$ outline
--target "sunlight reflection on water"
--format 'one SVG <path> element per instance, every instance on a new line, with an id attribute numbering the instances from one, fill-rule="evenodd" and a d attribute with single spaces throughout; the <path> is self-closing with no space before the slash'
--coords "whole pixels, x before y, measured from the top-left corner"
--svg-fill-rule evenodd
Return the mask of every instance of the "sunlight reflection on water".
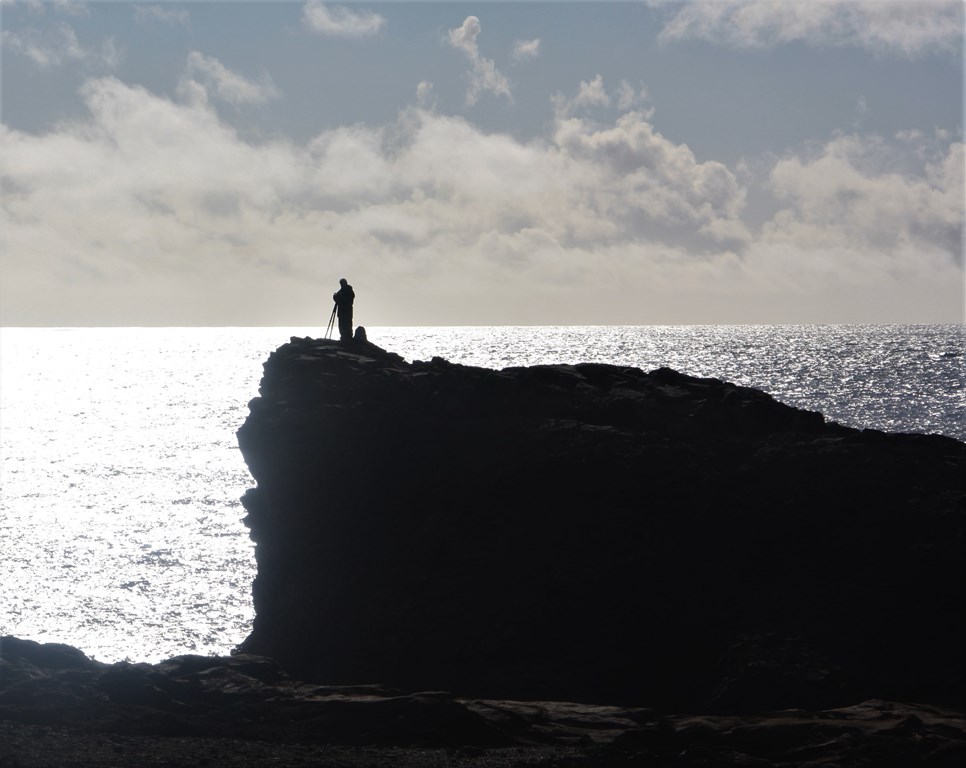
<path id="1" fill-rule="evenodd" d="M 181 653 L 226 653 L 249 633 L 253 615 L 250 592 L 256 566 L 238 498 L 252 482 L 237 447 L 235 432 L 247 416 L 247 403 L 257 392 L 263 360 L 290 336 L 321 335 L 321 329 L 243 328 L 191 329 L 121 329 L 0 329 L 0 460 L 0 562 L 4 571 L 0 633 L 75 645 L 101 660 L 157 660 Z M 653 369 L 661 366 L 765 389 L 785 403 L 820 411 L 843 423 L 895 431 L 939 432 L 964 439 L 964 329 L 960 326 L 856 327 L 676 326 L 672 327 L 442 328 L 368 328 L 370 340 L 411 360 L 440 356 L 455 362 L 496 368 L 549 363 L 604 362 Z"/>

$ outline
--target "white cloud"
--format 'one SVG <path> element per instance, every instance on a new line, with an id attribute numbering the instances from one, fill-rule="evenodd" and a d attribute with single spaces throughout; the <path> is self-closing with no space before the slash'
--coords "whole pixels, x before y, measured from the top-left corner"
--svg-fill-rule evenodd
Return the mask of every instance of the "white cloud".
<path id="1" fill-rule="evenodd" d="M 18 33 L 5 30 L 3 34 L 3 41 L 6 48 L 28 58 L 38 66 L 45 69 L 60 65 L 67 61 L 84 59 L 86 51 L 81 47 L 76 34 L 72 28 L 66 25 L 61 25 L 51 30 L 43 32 L 35 29 L 28 29 Z"/>
<path id="2" fill-rule="evenodd" d="M 554 106 L 554 110 L 558 120 L 566 118 L 581 110 L 587 110 L 595 106 L 602 107 L 610 104 L 610 98 L 605 89 L 602 76 L 598 73 L 592 81 L 581 81 L 576 95 L 570 98 L 559 92 L 550 98 Z"/>
<path id="3" fill-rule="evenodd" d="M 42 69 L 49 69 L 71 63 L 79 63 L 92 68 L 112 70 L 117 67 L 120 62 L 122 55 L 113 38 L 105 38 L 98 46 L 86 46 L 80 42 L 74 29 L 65 23 L 43 29 L 29 28 L 19 32 L 4 30 L 2 34 L 3 47 L 27 58 Z"/>
<path id="4" fill-rule="evenodd" d="M 587 113 L 594 108 L 610 107 L 613 103 L 621 111 L 626 112 L 634 110 L 647 120 L 652 119 L 654 112 L 653 108 L 641 109 L 648 98 L 647 88 L 642 85 L 637 90 L 625 80 L 620 81 L 615 97 L 608 93 L 601 75 L 597 74 L 593 80 L 580 82 L 577 93 L 571 98 L 559 92 L 551 97 L 557 119 L 562 120 L 582 111 Z"/>
<path id="5" fill-rule="evenodd" d="M 572 101 L 573 106 L 587 107 L 598 106 L 605 106 L 609 104 L 610 99 L 603 85 L 603 77 L 598 73 L 592 82 L 581 82 L 577 96 Z"/>
<path id="6" fill-rule="evenodd" d="M 475 16 L 469 16 L 464 21 L 462 25 L 458 28 L 449 30 L 448 37 L 451 44 L 455 47 L 464 51 L 471 59 L 480 55 L 476 41 L 481 31 L 481 25 L 479 19 Z"/>
<path id="7" fill-rule="evenodd" d="M 478 50 L 477 39 L 481 32 L 481 25 L 477 16 L 468 16 L 460 27 L 448 31 L 448 39 L 451 45 L 464 53 L 471 62 L 472 68 L 469 74 L 469 83 L 466 96 L 466 103 L 470 106 L 475 105 L 482 93 L 489 92 L 496 96 L 504 96 L 512 100 L 512 94 L 508 79 L 497 69 L 493 60 L 483 57 Z"/>
<path id="8" fill-rule="evenodd" d="M 541 42 L 540 38 L 528 40 L 515 40 L 514 47 L 511 56 L 513 60 L 519 62 L 535 58 L 539 55 Z"/>
<path id="9" fill-rule="evenodd" d="M 79 0 L 0 0 L 0 6 L 6 5 L 11 6 L 16 5 L 25 7 L 33 14 L 37 16 L 45 15 L 48 7 L 65 15 L 77 17 L 90 16 L 88 4 Z"/>
<path id="10" fill-rule="evenodd" d="M 93 60 L 98 63 L 105 69 L 109 71 L 117 70 L 124 58 L 124 52 L 123 48 L 119 47 L 113 37 L 109 37 L 102 41 L 98 49 L 93 52 Z"/>
<path id="11" fill-rule="evenodd" d="M 0 0 L 0 6 L 17 4 L 26 7 L 33 15 L 44 15 L 46 10 L 44 0 Z"/>
<path id="12" fill-rule="evenodd" d="M 166 24 L 173 24 L 187 27 L 190 22 L 190 17 L 188 11 L 183 8 L 173 8 L 155 5 L 136 5 L 134 7 L 136 20 L 140 22 L 158 22 Z"/>
<path id="13" fill-rule="evenodd" d="M 907 130 L 901 130 L 895 134 L 895 138 L 900 141 L 907 142 L 918 142 L 922 140 L 923 136 L 922 131 L 915 129 L 909 129 Z"/>
<path id="14" fill-rule="evenodd" d="M 35 136 L 0 126 L 0 171 L 6 183 L 2 201 L 4 322 L 322 324 L 328 311 L 320 302 L 338 276 L 347 275 L 359 291 L 358 321 L 367 325 L 419 323 L 957 321 L 962 287 L 963 145 L 933 142 L 920 158 L 912 135 L 902 144 L 860 135 L 839 137 L 814 151 L 792 153 L 768 165 L 767 181 L 782 209 L 759 230 L 743 221 L 745 189 L 730 169 L 715 161 L 699 161 L 688 147 L 660 133 L 643 112 L 630 112 L 607 124 L 561 115 L 549 136 L 528 142 L 482 131 L 465 120 L 412 107 L 387 126 L 349 126 L 323 132 L 309 143 L 245 140 L 202 98 L 179 103 L 108 77 L 88 82 L 83 92 L 90 116 Z"/>
<path id="15" fill-rule="evenodd" d="M 746 194 L 732 172 L 720 163 L 712 161 L 700 163 L 686 145 L 676 144 L 658 133 L 643 113 L 631 112 L 620 116 L 612 127 L 598 127 L 587 121 L 571 117 L 558 120 L 555 142 L 572 160 L 579 161 L 586 175 L 593 175 L 595 181 L 591 185 L 598 209 L 608 211 L 608 219 L 621 227 L 625 232 L 638 234 L 657 230 L 676 238 L 687 238 L 696 228 L 702 234 L 717 240 L 726 232 L 732 247 L 738 247 L 750 237 L 740 220 Z"/>
<path id="16" fill-rule="evenodd" d="M 280 92 L 268 75 L 264 75 L 259 82 L 251 81 L 230 70 L 215 58 L 194 51 L 189 54 L 186 65 L 187 81 L 182 82 L 182 90 L 191 92 L 191 82 L 198 83 L 193 78 L 200 78 L 206 89 L 222 100 L 234 105 L 263 103 L 281 96 Z"/>
<path id="17" fill-rule="evenodd" d="M 75 16 L 89 16 L 89 9 L 87 4 L 78 0 L 54 0 L 53 4 L 56 9 L 68 15 Z"/>
<path id="18" fill-rule="evenodd" d="M 669 3 L 658 0 L 650 4 L 672 9 L 660 36 L 661 41 L 699 39 L 740 48 L 764 48 L 799 41 L 816 46 L 851 46 L 879 53 L 915 57 L 937 52 L 961 54 L 963 34 L 963 3 L 956 0 L 924 0 L 904 2 L 897 0 L 718 0 L 711 2 Z"/>
<path id="19" fill-rule="evenodd" d="M 639 89 L 635 89 L 627 80 L 621 80 L 617 93 L 617 105 L 619 109 L 626 110 L 644 103 L 648 97 L 648 92 L 645 86 L 641 84 Z"/>
<path id="20" fill-rule="evenodd" d="M 793 242 L 802 247 L 824 248 L 830 245 L 870 252 L 901 248 L 947 254 L 950 259 L 962 259 L 964 213 L 966 209 L 963 144 L 951 143 L 940 156 L 924 160 L 916 176 L 893 168 L 895 149 L 881 138 L 851 135 L 835 138 L 815 157 L 791 155 L 776 163 L 770 174 L 770 183 L 777 197 L 787 204 L 764 229 L 768 242 Z"/>
<path id="21" fill-rule="evenodd" d="M 416 96 L 418 105 L 425 109 L 431 109 L 435 107 L 436 100 L 433 91 L 434 87 L 432 82 L 426 81 L 421 81 L 417 86 Z"/>
<path id="22" fill-rule="evenodd" d="M 303 8 L 302 23 L 311 30 L 327 36 L 351 38 L 362 38 L 378 34 L 386 24 L 385 17 L 370 11 L 358 12 L 343 6 L 329 6 L 319 0 L 309 0 Z"/>

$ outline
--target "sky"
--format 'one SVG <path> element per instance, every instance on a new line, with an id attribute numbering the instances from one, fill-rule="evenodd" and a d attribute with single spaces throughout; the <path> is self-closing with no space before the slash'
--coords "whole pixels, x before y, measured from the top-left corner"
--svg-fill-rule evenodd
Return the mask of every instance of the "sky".
<path id="1" fill-rule="evenodd" d="M 7 326 L 325 326 L 341 276 L 356 287 L 355 322 L 364 325 L 563 325 L 769 323 L 963 323 L 964 319 L 964 3 L 960 0 L 739 0 L 608 2 L 103 2 L 0 0 L 0 179 L 0 324 Z"/>

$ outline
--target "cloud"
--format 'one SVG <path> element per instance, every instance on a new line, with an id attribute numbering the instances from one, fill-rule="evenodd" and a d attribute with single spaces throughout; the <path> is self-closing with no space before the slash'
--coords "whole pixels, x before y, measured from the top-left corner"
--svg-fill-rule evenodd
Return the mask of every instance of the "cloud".
<path id="1" fill-rule="evenodd" d="M 475 16 L 469 16 L 464 21 L 462 25 L 458 28 L 449 30 L 448 37 L 450 42 L 453 47 L 463 50 L 470 59 L 480 56 L 476 40 L 481 32 L 481 25 L 479 19 Z"/>
<path id="2" fill-rule="evenodd" d="M 308 0 L 303 9 L 302 22 L 311 30 L 327 36 L 359 39 L 378 34 L 386 24 L 386 18 L 373 12 L 357 12 L 343 6 L 329 6 L 317 0 Z"/>
<path id="3" fill-rule="evenodd" d="M 182 90 L 191 91 L 191 83 L 198 84 L 193 78 L 199 78 L 204 85 L 206 93 L 211 92 L 218 98 L 228 103 L 236 105 L 249 104 L 259 104 L 280 97 L 281 93 L 267 74 L 258 82 L 253 82 L 230 70 L 215 58 L 193 51 L 188 56 L 186 66 L 186 80 L 182 84 Z"/>
<path id="4" fill-rule="evenodd" d="M 60 25 L 53 29 L 43 32 L 36 29 L 27 29 L 20 33 L 16 33 L 5 30 L 3 34 L 4 45 L 10 50 L 24 56 L 40 67 L 46 69 L 61 65 L 65 62 L 83 60 L 89 54 L 80 44 L 76 34 L 72 28 L 66 25 Z"/>
<path id="5" fill-rule="evenodd" d="M 641 84 L 639 89 L 635 89 L 630 83 L 625 80 L 621 80 L 617 93 L 617 107 L 622 110 L 627 110 L 644 103 L 648 97 L 648 92 L 645 86 Z"/>
<path id="6" fill-rule="evenodd" d="M 662 134 L 642 111 L 627 112 L 604 124 L 573 115 L 559 116 L 548 135 L 527 142 L 481 130 L 464 119 L 412 107 L 386 126 L 352 125 L 324 131 L 307 143 L 245 140 L 203 98 L 174 101 L 110 77 L 90 80 L 82 91 L 89 115 L 36 136 L 0 126 L 4 289 L 3 323 L 322 324 L 329 310 L 320 301 L 345 274 L 359 290 L 358 319 L 362 324 L 958 321 L 962 287 L 963 146 L 935 138 L 898 142 L 855 133 L 769 162 L 760 182 L 776 197 L 777 213 L 761 227 L 744 221 L 745 187 L 724 163 L 699 160 L 687 146 Z"/>
<path id="7" fill-rule="evenodd" d="M 37 16 L 45 16 L 48 8 L 65 15 L 76 17 L 85 17 L 90 15 L 88 4 L 79 0 L 0 0 L 0 6 L 6 5 L 11 6 L 16 5 L 25 7 L 33 14 Z"/>
<path id="8" fill-rule="evenodd" d="M 54 0 L 53 5 L 57 10 L 67 15 L 78 17 L 89 16 L 89 9 L 87 3 L 76 0 Z"/>
<path id="9" fill-rule="evenodd" d="M 907 249 L 922 252 L 945 253 L 950 260 L 962 260 L 964 210 L 966 210 L 963 143 L 952 143 L 941 155 L 933 154 L 918 164 L 922 171 L 914 175 L 889 166 L 895 164 L 896 148 L 881 138 L 849 135 L 838 137 L 826 144 L 816 156 L 790 155 L 777 162 L 771 171 L 769 182 L 777 198 L 787 205 L 765 226 L 764 233 L 769 243 L 793 243 L 818 250 L 831 246 L 867 252 Z"/>
<path id="10" fill-rule="evenodd" d="M 515 40 L 511 57 L 514 61 L 519 62 L 535 58 L 539 56 L 539 52 L 541 42 L 540 38 L 528 40 Z"/>
<path id="11" fill-rule="evenodd" d="M 188 11 L 183 8 L 171 8 L 155 5 L 136 5 L 134 7 L 136 20 L 143 23 L 154 22 L 184 26 L 187 27 L 190 22 L 190 17 Z"/>
<path id="12" fill-rule="evenodd" d="M 557 121 L 565 119 L 582 109 L 586 109 L 595 105 L 604 106 L 608 104 L 610 100 L 604 87 L 602 76 L 598 74 L 593 81 L 581 81 L 576 95 L 569 97 L 559 91 L 551 97 Z"/>
<path id="13" fill-rule="evenodd" d="M 793 42 L 801 42 L 820 47 L 831 46 L 856 47 L 876 53 L 914 57 L 935 53 L 958 54 L 962 51 L 963 4 L 955 0 L 922 0 L 918 2 L 901 2 L 897 0 L 808 0 L 716 0 L 712 2 L 671 3 L 652 0 L 651 5 L 672 9 L 659 38 L 665 42 L 692 39 L 704 40 L 738 48 L 766 48 Z"/>
<path id="14" fill-rule="evenodd" d="M 616 98 L 606 91 L 602 75 L 597 74 L 593 80 L 580 82 L 577 93 L 570 98 L 559 92 L 550 98 L 558 119 L 565 118 L 582 111 L 587 112 L 595 108 L 601 108 L 615 105 L 622 113 L 641 108 L 648 99 L 648 92 L 643 83 L 638 90 L 625 80 L 621 80 L 616 91 Z M 653 115 L 653 108 L 642 111 L 643 116 L 649 120 Z"/>
<path id="15" fill-rule="evenodd" d="M 745 192 L 731 171 L 718 161 L 699 162 L 687 146 L 673 142 L 657 132 L 644 113 L 630 112 L 620 116 L 612 126 L 598 126 L 588 120 L 559 116 L 554 141 L 572 162 L 579 162 L 582 177 L 594 180 L 588 187 L 593 190 L 594 208 L 599 212 L 607 211 L 606 220 L 627 236 L 657 232 L 678 240 L 689 240 L 696 234 L 713 241 L 727 241 L 730 248 L 740 248 L 751 238 L 740 218 L 745 200 Z M 599 90 L 593 88 L 587 91 L 599 99 Z"/>
<path id="16" fill-rule="evenodd" d="M 26 7 L 33 15 L 44 15 L 46 11 L 46 4 L 44 0 L 0 0 L 0 8 L 4 5 L 10 6 L 15 3 L 19 6 Z"/>
<path id="17" fill-rule="evenodd" d="M 571 105 L 575 107 L 607 106 L 610 102 L 610 99 L 604 88 L 602 75 L 598 74 L 591 82 L 581 82 L 577 96 L 572 100 Z"/>
<path id="18" fill-rule="evenodd" d="M 424 109 L 431 109 L 435 107 L 436 100 L 433 91 L 433 83 L 426 81 L 421 81 L 417 86 L 417 90 L 416 94 L 417 100 L 417 104 Z"/>
<path id="19" fill-rule="evenodd" d="M 496 96 L 505 96 L 512 101 L 512 95 L 509 81 L 496 67 L 494 61 L 481 56 L 477 44 L 477 39 L 481 32 L 481 25 L 477 16 L 468 16 L 460 27 L 448 31 L 448 42 L 455 48 L 462 51 L 471 62 L 472 68 L 469 74 L 469 83 L 466 96 L 466 103 L 470 106 L 475 105 L 482 93 L 489 92 Z"/>
<path id="20" fill-rule="evenodd" d="M 81 43 L 72 27 L 63 23 L 44 29 L 29 28 L 19 32 L 3 30 L 2 39 L 4 47 L 11 51 L 27 58 L 42 69 L 50 69 L 72 63 L 79 63 L 92 68 L 114 70 L 119 64 L 123 56 L 113 38 L 105 38 L 98 46 L 86 46 Z"/>
<path id="21" fill-rule="evenodd" d="M 900 141 L 907 142 L 918 142 L 922 140 L 923 136 L 922 130 L 914 129 L 900 130 L 895 134 L 895 138 Z"/>

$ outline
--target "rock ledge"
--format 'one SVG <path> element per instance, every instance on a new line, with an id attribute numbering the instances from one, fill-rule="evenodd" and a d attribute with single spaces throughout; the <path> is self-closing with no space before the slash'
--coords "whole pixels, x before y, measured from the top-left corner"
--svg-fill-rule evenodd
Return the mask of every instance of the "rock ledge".
<path id="1" fill-rule="evenodd" d="M 4 637 L 0 639 L 0 764 L 12 768 L 126 768 L 133 765 L 208 766 L 251 768 L 266 765 L 311 768 L 375 768 L 390 765 L 436 768 L 458 765 L 468 768 L 529 768 L 554 765 L 585 768 L 625 765 L 707 766 L 711 765 L 862 766 L 959 766 L 966 757 L 966 721 L 961 710 L 875 700 L 848 707 L 816 712 L 793 710 L 749 716 L 659 715 L 648 709 L 571 703 L 470 700 L 439 692 L 405 693 L 376 686 L 324 686 L 291 679 L 270 659 L 248 655 L 227 658 L 180 656 L 155 665 L 97 663 L 71 647 Z"/>

